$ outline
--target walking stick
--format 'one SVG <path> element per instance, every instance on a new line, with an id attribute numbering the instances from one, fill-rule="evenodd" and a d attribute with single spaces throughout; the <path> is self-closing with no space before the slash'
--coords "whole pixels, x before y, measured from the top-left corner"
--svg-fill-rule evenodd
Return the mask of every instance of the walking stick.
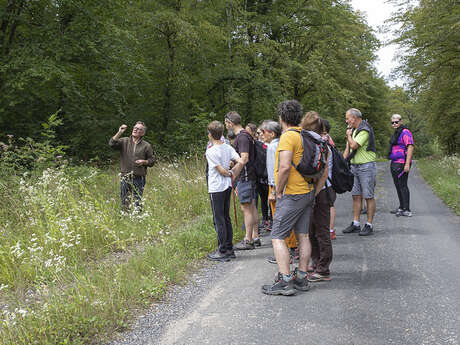
<path id="1" fill-rule="evenodd" d="M 234 210 L 234 216 L 235 220 L 236 228 L 238 228 L 238 223 L 236 207 L 236 199 L 235 201 L 236 195 L 235 190 L 232 185 L 233 202 Z"/>

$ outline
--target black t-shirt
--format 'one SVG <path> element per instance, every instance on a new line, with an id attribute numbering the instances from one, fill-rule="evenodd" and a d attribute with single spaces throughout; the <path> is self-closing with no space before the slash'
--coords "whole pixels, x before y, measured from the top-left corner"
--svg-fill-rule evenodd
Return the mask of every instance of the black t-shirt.
<path id="1" fill-rule="evenodd" d="M 234 144 L 236 152 L 241 156 L 241 153 L 247 152 L 249 154 L 248 161 L 242 170 L 238 178 L 240 180 L 251 180 L 256 181 L 256 176 L 254 164 L 255 160 L 255 142 L 253 138 L 247 131 L 243 129 L 239 133 L 236 138 Z"/>

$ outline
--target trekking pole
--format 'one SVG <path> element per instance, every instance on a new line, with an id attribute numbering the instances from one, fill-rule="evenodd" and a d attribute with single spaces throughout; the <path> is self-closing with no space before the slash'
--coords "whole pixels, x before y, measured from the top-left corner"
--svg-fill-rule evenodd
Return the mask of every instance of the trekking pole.
<path id="1" fill-rule="evenodd" d="M 233 202 L 234 210 L 234 216 L 235 220 L 236 228 L 238 228 L 238 223 L 236 207 L 236 202 L 235 198 L 236 198 L 235 190 L 232 185 Z"/>

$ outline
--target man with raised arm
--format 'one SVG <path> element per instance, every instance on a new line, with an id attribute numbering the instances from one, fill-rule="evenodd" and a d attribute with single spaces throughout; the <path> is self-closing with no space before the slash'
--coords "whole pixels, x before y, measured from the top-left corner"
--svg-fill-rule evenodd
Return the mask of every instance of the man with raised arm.
<path id="1" fill-rule="evenodd" d="M 128 125 L 122 124 L 117 133 L 109 140 L 109 144 L 112 148 L 120 151 L 120 168 L 121 172 L 120 185 L 120 191 L 122 210 L 125 211 L 129 210 L 130 197 L 133 193 L 137 210 L 141 210 L 141 200 L 145 184 L 145 179 L 147 171 L 147 167 L 153 167 L 155 160 L 151 144 L 142 139 L 147 129 L 146 125 L 142 122 L 138 121 L 133 128 L 131 136 L 121 138 L 122 134 L 126 131 Z"/>

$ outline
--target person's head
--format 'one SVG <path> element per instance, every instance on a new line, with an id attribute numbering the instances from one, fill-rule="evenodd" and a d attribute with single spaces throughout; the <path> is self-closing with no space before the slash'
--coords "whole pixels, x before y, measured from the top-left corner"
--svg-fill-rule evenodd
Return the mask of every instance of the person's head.
<path id="1" fill-rule="evenodd" d="M 324 133 L 328 134 L 330 132 L 331 126 L 328 120 L 323 118 L 321 120 L 324 130 Z"/>
<path id="2" fill-rule="evenodd" d="M 144 136 L 147 129 L 147 127 L 144 122 L 140 121 L 137 121 L 134 126 L 132 132 L 132 137 L 136 138 L 140 138 Z"/>
<path id="3" fill-rule="evenodd" d="M 227 129 L 231 129 L 235 127 L 236 126 L 241 126 L 241 117 L 238 113 L 234 111 L 229 111 L 225 116 L 225 125 Z"/>
<path id="4" fill-rule="evenodd" d="M 209 139 L 220 140 L 223 134 L 224 130 L 224 125 L 219 121 L 212 121 L 207 127 L 208 135 Z"/>
<path id="5" fill-rule="evenodd" d="M 324 130 L 322 122 L 320 117 L 318 113 L 314 111 L 308 111 L 303 118 L 301 122 L 301 125 L 302 129 L 303 129 L 315 132 L 321 135 Z"/>
<path id="6" fill-rule="evenodd" d="M 348 109 L 345 116 L 346 117 L 346 121 L 347 125 L 351 128 L 357 128 L 361 122 L 362 120 L 362 114 L 359 109 L 353 108 Z"/>
<path id="7" fill-rule="evenodd" d="M 282 131 L 279 123 L 274 121 L 267 121 L 269 122 L 264 122 L 262 126 L 263 136 L 264 142 L 270 143 L 273 140 L 280 137 Z"/>
<path id="8" fill-rule="evenodd" d="M 245 128 L 246 131 L 255 139 L 257 139 L 257 126 L 253 123 L 248 123 Z"/>
<path id="9" fill-rule="evenodd" d="M 391 123 L 394 130 L 395 128 L 395 130 L 401 126 L 402 124 L 402 116 L 398 114 L 393 114 L 391 118 Z"/>
<path id="10" fill-rule="evenodd" d="M 280 123 L 283 128 L 295 126 L 298 126 L 302 118 L 302 107 L 300 103 L 296 100 L 288 100 L 280 103 L 277 110 L 280 119 Z"/>
<path id="11" fill-rule="evenodd" d="M 227 137 L 229 141 L 232 146 L 234 145 L 234 142 L 236 138 L 236 135 L 233 130 L 228 130 L 227 133 Z"/>

